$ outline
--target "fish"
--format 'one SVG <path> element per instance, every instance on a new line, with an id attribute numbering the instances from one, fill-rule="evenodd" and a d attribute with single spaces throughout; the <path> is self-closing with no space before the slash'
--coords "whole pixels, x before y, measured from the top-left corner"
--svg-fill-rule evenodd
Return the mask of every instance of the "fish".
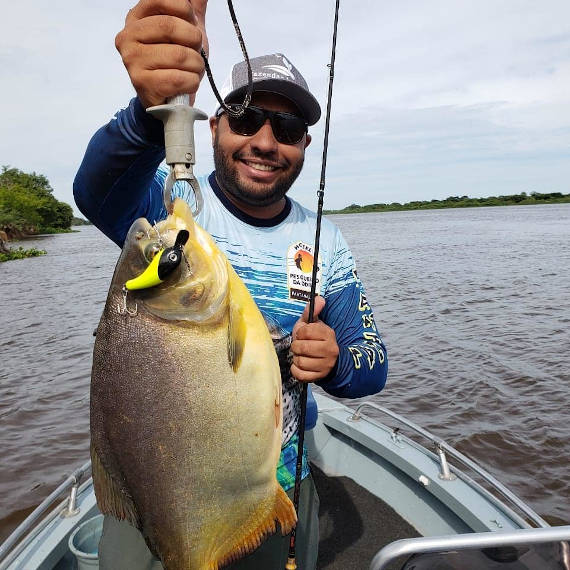
<path id="1" fill-rule="evenodd" d="M 111 282 L 106 304 L 97 331 L 93 355 L 90 410 L 92 472 L 97 502 L 102 513 L 127 521 L 140 530 L 149 548 L 167 570 L 214 570 L 248 555 L 280 527 L 283 535 L 289 533 L 297 520 L 293 504 L 277 481 L 276 470 L 281 448 L 282 412 L 282 387 L 278 360 L 265 320 L 246 287 L 212 237 L 195 222 L 187 202 L 176 197 L 169 217 L 153 226 L 144 218 L 138 218 L 130 227 Z M 172 252 L 180 254 L 176 266 L 160 273 L 164 259 L 177 257 Z"/>

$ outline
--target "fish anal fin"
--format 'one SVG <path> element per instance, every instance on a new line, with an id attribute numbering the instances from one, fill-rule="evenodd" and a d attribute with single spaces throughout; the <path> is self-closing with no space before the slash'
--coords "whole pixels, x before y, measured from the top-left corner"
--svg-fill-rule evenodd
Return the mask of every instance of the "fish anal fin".
<path id="1" fill-rule="evenodd" d="M 213 568 L 223 567 L 246 556 L 259 547 L 266 537 L 276 532 L 278 522 L 281 528 L 281 532 L 284 536 L 289 533 L 298 520 L 293 504 L 281 486 L 277 484 L 275 495 L 268 501 L 264 501 L 258 513 L 263 510 L 264 514 L 251 526 L 251 530 L 247 531 L 234 541 L 226 552 L 221 554 L 219 559 L 211 563 Z"/>
<path id="2" fill-rule="evenodd" d="M 281 527 L 281 531 L 283 536 L 291 532 L 292 528 L 297 524 L 297 517 L 293 503 L 280 485 L 278 485 L 275 501 L 275 515 Z"/>
<path id="3" fill-rule="evenodd" d="M 110 515 L 120 520 L 125 520 L 135 527 L 141 529 L 140 518 L 136 508 L 131 497 L 122 489 L 119 484 L 107 471 L 103 465 L 93 445 L 91 444 L 92 474 L 97 504 L 102 514 L 106 515 Z"/>
<path id="4" fill-rule="evenodd" d="M 247 326 L 241 308 L 230 301 L 229 306 L 228 339 L 228 357 L 229 363 L 235 373 L 240 367 L 246 340 Z"/>

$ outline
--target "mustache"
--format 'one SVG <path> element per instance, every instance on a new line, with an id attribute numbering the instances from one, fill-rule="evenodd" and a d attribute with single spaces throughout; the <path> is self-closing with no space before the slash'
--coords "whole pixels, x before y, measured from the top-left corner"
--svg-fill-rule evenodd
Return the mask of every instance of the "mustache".
<path id="1" fill-rule="evenodd" d="M 237 160 L 245 161 L 250 160 L 258 160 L 260 159 L 267 163 L 271 164 L 273 166 L 286 169 L 290 166 L 290 162 L 284 158 L 280 160 L 276 159 L 273 153 L 265 153 L 253 150 L 245 154 L 244 152 L 237 151 L 232 154 L 232 159 Z"/>

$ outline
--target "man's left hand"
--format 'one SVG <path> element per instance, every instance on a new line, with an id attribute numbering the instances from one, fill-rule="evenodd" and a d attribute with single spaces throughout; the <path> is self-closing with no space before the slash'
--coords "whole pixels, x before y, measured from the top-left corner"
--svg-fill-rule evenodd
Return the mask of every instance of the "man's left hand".
<path id="1" fill-rule="evenodd" d="M 314 382 L 326 378 L 333 369 L 337 362 L 339 351 L 334 330 L 317 318 L 325 305 L 324 297 L 316 296 L 314 310 L 314 322 L 308 323 L 309 303 L 305 308 L 304 312 L 293 328 L 291 350 L 293 354 L 293 363 L 291 367 L 291 372 L 294 378 L 302 382 Z"/>

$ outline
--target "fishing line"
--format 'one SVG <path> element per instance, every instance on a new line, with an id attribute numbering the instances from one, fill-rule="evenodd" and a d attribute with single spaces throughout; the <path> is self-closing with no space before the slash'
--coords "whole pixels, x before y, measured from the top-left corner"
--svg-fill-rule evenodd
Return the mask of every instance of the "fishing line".
<path id="1" fill-rule="evenodd" d="M 318 201 L 316 225 L 314 255 L 313 260 L 311 289 L 310 293 L 308 323 L 313 322 L 317 279 L 321 224 L 323 207 L 329 130 L 334 74 L 339 5 L 340 0 L 336 0 L 332 42 L 331 57 L 329 67 L 329 79 L 325 128 L 323 146 L 322 165 L 319 189 L 317 193 Z M 302 470 L 302 464 L 306 417 L 307 391 L 308 393 L 307 383 L 303 381 L 301 385 L 300 406 L 301 406 L 298 430 L 298 441 L 296 471 L 293 503 L 297 514 L 299 510 L 300 489 Z M 285 568 L 287 570 L 293 570 L 297 569 L 296 558 L 296 526 L 291 530 L 288 559 Z"/>
<path id="2" fill-rule="evenodd" d="M 232 3 L 232 0 L 227 0 L 230 16 L 247 66 L 248 76 L 248 84 L 244 100 L 237 109 L 229 107 L 223 100 L 215 84 L 207 56 L 204 49 L 201 48 L 200 53 L 204 61 L 206 73 L 213 92 L 219 104 L 227 114 L 236 117 L 242 116 L 250 103 L 253 91 L 253 80 L 251 66 L 246 48 Z"/>

